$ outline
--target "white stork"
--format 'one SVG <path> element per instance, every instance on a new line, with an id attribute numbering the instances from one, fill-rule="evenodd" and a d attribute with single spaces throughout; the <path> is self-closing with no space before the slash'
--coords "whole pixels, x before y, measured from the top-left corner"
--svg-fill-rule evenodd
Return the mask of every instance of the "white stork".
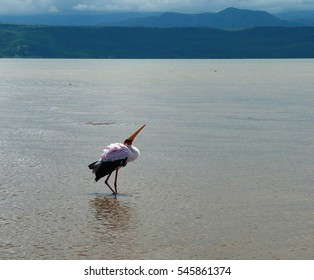
<path id="1" fill-rule="evenodd" d="M 144 125 L 140 128 L 122 143 L 116 143 L 108 145 L 104 150 L 99 160 L 92 163 L 88 166 L 92 171 L 95 175 L 95 180 L 96 182 L 101 178 L 108 175 L 105 181 L 105 183 L 110 189 L 114 195 L 117 195 L 117 183 L 118 171 L 121 167 L 125 167 L 127 163 L 133 161 L 138 157 L 140 153 L 138 149 L 132 145 L 133 140 L 137 135 L 145 126 Z M 114 187 L 114 191 L 108 182 L 109 178 L 113 171 L 116 171 L 115 176 Z"/>

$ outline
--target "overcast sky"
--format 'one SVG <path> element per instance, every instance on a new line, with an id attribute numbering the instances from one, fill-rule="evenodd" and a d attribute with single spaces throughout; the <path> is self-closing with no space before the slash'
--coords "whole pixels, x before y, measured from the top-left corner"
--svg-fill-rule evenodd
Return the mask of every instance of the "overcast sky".
<path id="1" fill-rule="evenodd" d="M 264 10 L 272 13 L 290 10 L 314 10 L 314 0 L 0 0 L 0 14 L 4 15 L 21 14 L 54 13 L 67 12 L 141 12 L 169 11 L 184 12 L 216 12 L 228 7 L 232 7 L 257 10 Z"/>

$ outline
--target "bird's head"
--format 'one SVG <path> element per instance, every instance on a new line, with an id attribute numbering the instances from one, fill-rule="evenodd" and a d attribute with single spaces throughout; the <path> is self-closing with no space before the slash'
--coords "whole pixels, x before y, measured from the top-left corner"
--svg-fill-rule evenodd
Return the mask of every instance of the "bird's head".
<path id="1" fill-rule="evenodd" d="M 129 137 L 124 141 L 124 144 L 127 145 L 132 145 L 133 141 L 137 135 L 146 125 L 144 125 L 141 127 Z"/>

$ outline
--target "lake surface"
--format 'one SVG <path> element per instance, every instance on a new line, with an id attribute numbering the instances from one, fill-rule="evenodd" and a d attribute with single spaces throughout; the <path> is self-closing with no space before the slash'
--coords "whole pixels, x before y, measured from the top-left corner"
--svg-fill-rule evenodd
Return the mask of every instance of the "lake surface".
<path id="1" fill-rule="evenodd" d="M 0 259 L 314 259 L 314 60 L 40 60 L 0 59 L 0 66 Z M 119 174 L 119 195 L 115 198 L 101 181 L 95 184 L 93 175 L 87 167 L 89 163 L 98 159 L 106 144 L 123 141 L 143 124 L 148 124 L 133 142 L 141 150 L 141 156 L 136 162 L 128 164 Z"/>

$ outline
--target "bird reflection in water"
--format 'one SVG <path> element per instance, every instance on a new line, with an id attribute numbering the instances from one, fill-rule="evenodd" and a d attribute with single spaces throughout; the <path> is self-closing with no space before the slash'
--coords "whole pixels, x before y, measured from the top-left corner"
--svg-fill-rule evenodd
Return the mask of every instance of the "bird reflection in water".
<path id="1" fill-rule="evenodd" d="M 94 231 L 94 236 L 97 240 L 96 241 L 97 247 L 103 251 L 104 257 L 109 258 L 126 258 L 133 250 L 134 240 L 135 242 L 134 225 L 132 211 L 133 210 L 128 203 L 121 202 L 117 197 L 111 196 L 113 197 L 96 197 L 90 202 L 94 212 L 95 218 L 92 222 L 92 224 Z"/>
<path id="2" fill-rule="evenodd" d="M 129 226 L 130 214 L 131 208 L 126 204 L 121 202 L 115 197 L 97 197 L 91 201 L 92 205 L 95 210 L 95 216 L 96 220 L 100 221 L 102 225 L 107 225 L 109 229 L 127 229 Z"/>

